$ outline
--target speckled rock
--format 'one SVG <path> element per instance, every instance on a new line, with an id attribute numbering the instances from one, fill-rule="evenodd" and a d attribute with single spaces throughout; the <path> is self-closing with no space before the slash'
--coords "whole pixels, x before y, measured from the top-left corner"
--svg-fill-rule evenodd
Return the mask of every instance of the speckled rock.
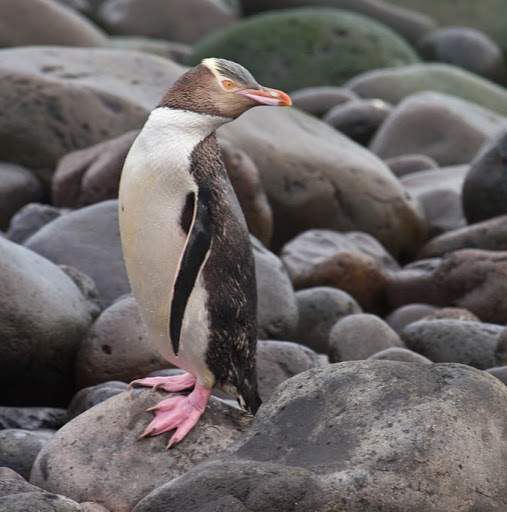
<path id="1" fill-rule="evenodd" d="M 497 82 L 504 82 L 507 76 L 505 64 L 501 49 L 493 40 L 484 33 L 473 28 L 452 26 L 438 29 L 426 35 L 420 42 L 418 46 L 419 53 L 425 60 L 442 62 L 458 66 L 471 72 Z"/>
<path id="2" fill-rule="evenodd" d="M 90 276 L 95 282 L 106 307 L 119 296 L 131 292 L 122 256 L 118 221 L 117 200 L 110 200 L 101 202 L 78 210 L 58 218 L 47 224 L 24 242 L 25 246 L 47 258 L 55 263 L 73 266 Z"/>
<path id="3" fill-rule="evenodd" d="M 5 429 L 0 431 L 0 466 L 8 467 L 14 470 L 25 479 L 29 478 L 31 469 L 37 455 L 42 448 L 52 435 L 48 432 L 21 430 L 23 429 Z"/>
<path id="4" fill-rule="evenodd" d="M 194 43 L 206 35 L 229 25 L 237 19 L 234 10 L 228 5 L 233 2 L 206 0 L 187 0 L 183 2 L 176 0 L 124 0 L 120 2 L 116 0 L 104 0 L 99 7 L 97 14 L 98 21 L 110 32 L 116 34 L 138 35 L 147 36 L 187 43 Z"/>
<path id="5" fill-rule="evenodd" d="M 82 388 L 113 380 L 118 380 L 128 383 L 135 379 L 143 377 L 151 372 L 171 366 L 150 343 L 146 329 L 141 319 L 135 299 L 130 295 L 119 299 L 103 312 L 90 329 L 80 345 L 76 358 L 75 369 L 76 381 L 78 388 Z"/>
<path id="6" fill-rule="evenodd" d="M 276 251 L 287 241 L 305 230 L 319 228 L 341 231 L 363 231 L 377 238 L 394 257 L 411 255 L 421 243 L 425 233 L 425 226 L 417 206 L 386 166 L 371 153 L 316 118 L 290 108 L 280 109 L 258 108 L 247 112 L 234 122 L 219 129 L 219 133 L 237 147 L 241 148 L 253 159 L 259 170 L 262 182 L 274 213 L 274 232 L 272 248 Z"/>
<path id="7" fill-rule="evenodd" d="M 279 258 L 264 247 L 255 237 L 251 237 L 255 264 L 258 300 L 257 304 L 258 336 L 261 339 L 291 340 L 296 330 L 298 321 L 298 310 L 293 287 L 286 270 Z"/>
<path id="8" fill-rule="evenodd" d="M 397 333 L 393 330 L 380 318 L 374 315 L 366 314 L 349 315 L 337 321 L 331 330 L 329 337 L 329 356 L 331 362 L 336 362 L 365 359 L 381 350 L 392 347 L 405 347 Z"/>
<path id="9" fill-rule="evenodd" d="M 387 269 L 396 270 L 398 265 L 385 249 L 372 237 L 364 233 L 352 232 L 344 234 L 325 230 L 310 230 L 300 235 L 284 246 L 281 257 L 288 271 L 295 288 L 300 289 L 321 286 L 330 286 L 344 290 L 356 300 L 364 310 L 372 312 L 382 312 L 385 308 L 385 289 L 386 279 L 385 274 Z"/>
<path id="10" fill-rule="evenodd" d="M 472 163 L 463 185 L 463 209 L 468 222 L 472 223 L 484 220 L 507 213 L 507 128 L 504 128 L 491 142 L 484 146 Z"/>
<path id="11" fill-rule="evenodd" d="M 323 118 L 324 121 L 352 139 L 362 145 L 368 145 L 375 133 L 392 111 L 392 106 L 382 100 L 358 99 L 336 106 L 329 110 Z"/>
<path id="12" fill-rule="evenodd" d="M 21 244 L 28 238 L 44 225 L 58 217 L 63 213 L 60 209 L 50 205 L 38 203 L 30 203 L 21 208 L 10 220 L 9 228 L 6 234 L 7 238 L 12 241 Z"/>
<path id="13" fill-rule="evenodd" d="M 486 141 L 498 133 L 501 128 L 507 126 L 507 118 L 477 105 L 447 94 L 427 91 L 414 94 L 404 99 L 394 110 L 375 135 L 370 145 L 371 150 L 384 159 L 408 153 L 419 153 L 429 156 L 442 165 L 468 164 Z"/>
<path id="14" fill-rule="evenodd" d="M 38 47 L 34 46 L 0 50 L 1 69 L 0 74 L 0 136 L 3 142 L 0 148 L 0 160 L 16 163 L 36 170 L 48 183 L 59 158 L 71 151 L 84 148 L 142 126 L 148 114 L 173 82 L 184 70 L 181 66 L 166 59 L 142 53 L 99 48 Z"/>
<path id="15" fill-rule="evenodd" d="M 413 363 L 430 364 L 433 362 L 425 357 L 411 350 L 401 347 L 390 347 L 377 352 L 366 359 L 371 360 L 384 360 L 404 362 Z"/>
<path id="16" fill-rule="evenodd" d="M 153 415 L 145 411 L 147 407 L 153 406 L 168 394 L 144 389 L 136 390 L 116 395 L 79 415 L 60 429 L 45 446 L 36 460 L 31 475 L 30 482 L 52 492 L 61 493 L 79 502 L 94 500 L 116 512 L 129 512 L 140 499 L 153 489 L 185 472 L 197 463 L 225 449 L 236 440 L 251 420 L 246 414 L 225 404 L 217 399 L 212 398 L 200 420 L 183 441 L 168 452 L 164 450 L 170 435 L 164 434 L 137 441 L 137 437 L 141 434 Z M 129 474 L 135 474 L 135 478 L 129 479 L 129 484 L 125 486 L 125 477 Z"/>
<path id="17" fill-rule="evenodd" d="M 289 90 L 311 86 L 340 85 L 352 77 L 367 70 L 413 63 L 419 61 L 416 53 L 403 39 L 384 25 L 378 23 L 367 17 L 344 10 L 308 7 L 254 15 L 204 38 L 195 45 L 189 64 L 194 65 L 209 55 L 217 55 L 238 62 L 248 62 L 248 68 L 260 83 L 268 86 L 276 84 L 277 88 Z"/>
<path id="18" fill-rule="evenodd" d="M 436 236 L 442 233 L 459 229 L 467 224 L 463 210 L 461 192 L 464 181 L 469 169 L 466 165 L 447 167 L 415 173 L 401 177 L 400 180 L 410 194 L 419 201 L 424 211 L 430 237 Z"/>
<path id="19" fill-rule="evenodd" d="M 400 334 L 405 326 L 411 323 L 421 319 L 434 312 L 437 308 L 434 306 L 427 304 L 415 303 L 413 304 L 408 304 L 400 307 L 391 312 L 385 319 L 386 323 L 396 332 Z"/>
<path id="20" fill-rule="evenodd" d="M 447 319 L 459 320 L 463 321 L 472 322 L 480 322 L 480 319 L 476 315 L 469 311 L 463 308 L 451 307 L 445 307 L 436 309 L 432 312 L 428 314 L 423 318 L 424 320 Z"/>
<path id="21" fill-rule="evenodd" d="M 0 4 L 0 47 L 10 47 L 30 45 L 55 45 L 93 47 L 107 45 L 107 38 L 103 32 L 84 17 L 73 10 L 51 0 L 17 0 L 13 2 L 3 0 Z"/>
<path id="22" fill-rule="evenodd" d="M 454 306 L 469 310 L 484 322 L 503 324 L 507 322 L 507 284 L 505 275 L 507 271 L 506 263 L 507 253 L 503 251 L 485 251 L 474 249 L 464 249 L 447 254 L 441 259 L 420 260 L 416 266 L 410 265 L 400 272 L 390 274 L 387 286 L 387 296 L 392 306 L 397 307 L 414 301 L 414 297 L 428 303 L 441 306 Z"/>
<path id="23" fill-rule="evenodd" d="M 41 200 L 43 195 L 43 190 L 41 184 L 31 171 L 20 166 L 8 163 L 0 162 L 0 229 L 4 230 L 9 226 L 9 222 L 12 216 L 21 208 L 28 203 Z"/>
<path id="24" fill-rule="evenodd" d="M 37 430 L 41 429 L 50 430 L 56 430 L 63 426 L 66 420 L 66 410 L 62 408 L 46 407 L 38 407 L 34 406 L 28 407 L 8 407 L 0 406 L 0 429 L 16 429 Z"/>
<path id="25" fill-rule="evenodd" d="M 439 167 L 435 160 L 426 155 L 418 154 L 405 154 L 394 157 L 385 160 L 385 163 L 396 176 L 401 177 L 401 176 L 413 173 L 432 169 L 436 169 Z"/>
<path id="26" fill-rule="evenodd" d="M 73 362 L 79 344 L 92 321 L 90 306 L 74 282 L 60 269 L 48 260 L 25 248 L 0 237 L 0 287 L 3 291 L 0 298 L 0 327 L 3 341 L 0 345 L 0 402 L 4 405 L 63 405 L 72 397 L 73 377 Z"/>
<path id="27" fill-rule="evenodd" d="M 20 475 L 10 468 L 4 467 L 0 467 L 0 498 L 11 495 L 33 492 L 44 492 L 43 490 L 30 484 Z"/>
<path id="28" fill-rule="evenodd" d="M 455 66 L 438 63 L 426 63 L 371 71 L 355 77 L 345 85 L 362 97 L 373 98 L 378 98 L 393 104 L 397 104 L 406 97 L 416 93 L 431 90 L 448 95 L 452 95 L 490 110 L 500 115 L 507 116 L 507 93 L 506 89 L 476 75 Z"/>
<path id="29" fill-rule="evenodd" d="M 503 330 L 503 326 L 499 325 L 448 319 L 424 319 L 407 325 L 401 335 L 403 340 L 408 348 L 421 354 L 435 362 L 454 362 L 469 365 L 481 369 L 486 369 L 497 365 L 498 361 L 495 355 L 495 351 L 500 334 Z"/>
<path id="30" fill-rule="evenodd" d="M 20 494 L 10 495 L 0 498 L 0 512 L 25 512 L 29 511 L 46 512 L 84 512 L 82 507 L 76 502 L 64 496 L 45 492 L 28 492 Z"/>
<path id="31" fill-rule="evenodd" d="M 507 420 L 507 388 L 492 376 L 472 368 L 454 364 L 429 365 L 386 361 L 363 361 L 337 364 L 310 370 L 285 381 L 259 411 L 253 424 L 231 453 L 197 466 L 177 479 L 158 488 L 136 505 L 133 512 L 159 512 L 163 510 L 224 510 L 251 512 L 262 510 L 293 511 L 295 502 L 299 510 L 331 511 L 339 508 L 348 512 L 371 510 L 451 511 L 466 510 L 472 502 L 476 509 L 500 512 L 507 507 L 507 490 L 504 474 L 507 445 L 504 433 Z"/>
<path id="32" fill-rule="evenodd" d="M 317 366 L 323 366 L 328 363 L 327 357 L 319 355 L 307 347 L 300 344 L 286 341 L 266 340 L 259 340 L 257 347 L 257 368 L 259 392 L 260 397 L 264 401 L 269 398 L 274 389 L 282 382 L 304 371 Z"/>
<path id="33" fill-rule="evenodd" d="M 296 90 L 290 93 L 293 104 L 293 106 L 317 117 L 321 117 L 333 107 L 337 105 L 346 103 L 354 99 L 358 98 L 356 94 L 345 88 L 334 86 L 315 86 Z"/>
<path id="34" fill-rule="evenodd" d="M 345 292 L 335 288 L 322 286 L 300 290 L 296 292 L 296 298 L 298 306 L 299 318 L 298 326 L 294 340 L 306 346 L 319 353 L 327 354 L 329 350 L 329 333 L 334 324 L 341 318 L 348 315 L 362 312 L 361 308 L 352 296 Z"/>

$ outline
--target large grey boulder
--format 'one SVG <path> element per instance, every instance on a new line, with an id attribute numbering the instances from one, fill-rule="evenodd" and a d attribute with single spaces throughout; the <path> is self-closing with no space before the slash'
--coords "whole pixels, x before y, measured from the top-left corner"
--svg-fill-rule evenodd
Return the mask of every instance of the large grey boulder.
<path id="1" fill-rule="evenodd" d="M 363 512 L 367 510 L 438 512 L 469 510 L 500 512 L 507 508 L 507 486 L 505 478 L 507 403 L 507 388 L 492 376 L 469 367 L 455 364 L 419 364 L 388 361 L 363 361 L 337 364 L 311 369 L 283 383 L 259 411 L 252 425 L 229 454 L 197 466 L 182 476 L 156 489 L 134 508 L 134 512 L 156 512 L 210 510 L 229 510 L 247 512 L 270 510 L 285 512 L 299 510 Z"/>

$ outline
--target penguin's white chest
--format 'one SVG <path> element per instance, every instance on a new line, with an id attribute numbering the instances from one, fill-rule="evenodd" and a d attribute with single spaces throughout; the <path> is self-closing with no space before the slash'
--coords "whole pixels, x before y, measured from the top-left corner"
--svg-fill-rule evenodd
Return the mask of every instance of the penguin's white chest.
<path id="1" fill-rule="evenodd" d="M 191 192 L 197 194 L 198 187 L 191 171 L 191 155 L 195 147 L 226 120 L 219 117 L 203 115 L 187 111 L 158 108 L 152 112 L 145 126 L 132 146 L 123 167 L 119 196 L 119 215 L 123 252 L 130 284 L 151 340 L 162 355 L 172 363 L 196 375 L 203 385 L 213 386 L 213 377 L 205 363 L 205 354 L 210 329 L 207 308 L 208 294 L 201 274 L 197 279 L 186 306 L 181 332 L 179 353 L 175 356 L 168 333 L 168 324 L 171 295 L 179 267 L 187 236 L 181 225 L 181 218 L 187 195 Z"/>

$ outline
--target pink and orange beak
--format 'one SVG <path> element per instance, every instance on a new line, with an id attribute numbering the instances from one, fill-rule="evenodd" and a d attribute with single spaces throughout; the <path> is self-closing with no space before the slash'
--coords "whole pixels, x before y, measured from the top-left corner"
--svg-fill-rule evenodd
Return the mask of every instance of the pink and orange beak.
<path id="1" fill-rule="evenodd" d="M 236 91 L 236 93 L 247 97 L 263 105 L 278 106 L 288 106 L 292 105 L 292 101 L 288 95 L 282 91 L 265 87 L 261 87 L 261 89 L 245 89 Z"/>

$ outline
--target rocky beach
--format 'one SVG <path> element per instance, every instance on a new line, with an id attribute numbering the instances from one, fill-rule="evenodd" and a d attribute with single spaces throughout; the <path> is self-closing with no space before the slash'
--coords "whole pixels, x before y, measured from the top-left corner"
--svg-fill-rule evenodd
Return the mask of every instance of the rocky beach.
<path id="1" fill-rule="evenodd" d="M 506 512 L 507 502 L 507 5 L 503 0 L 97 0 L 0 0 L 0 512 Z M 154 414 L 145 411 L 169 394 L 128 385 L 145 376 L 180 374 L 152 346 L 130 288 L 122 253 L 118 220 L 118 187 L 125 157 L 150 113 L 177 78 L 208 56 L 240 62 L 264 85 L 286 91 L 294 101 L 291 108 L 254 108 L 217 131 L 222 158 L 248 226 L 254 255 L 258 300 L 257 373 L 262 406 L 252 418 L 229 395 L 216 390 L 200 420 L 183 441 L 166 452 L 169 433 L 137 440 Z"/>

